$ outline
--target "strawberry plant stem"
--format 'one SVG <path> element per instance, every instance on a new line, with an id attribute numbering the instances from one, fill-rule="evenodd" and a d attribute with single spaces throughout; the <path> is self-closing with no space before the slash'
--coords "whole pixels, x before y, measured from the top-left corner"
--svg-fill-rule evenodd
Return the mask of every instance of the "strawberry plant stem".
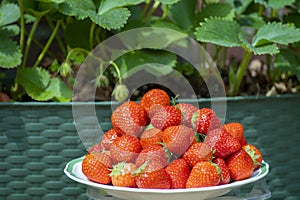
<path id="1" fill-rule="evenodd" d="M 60 20 L 58 20 L 54 29 L 51 35 L 42 51 L 38 57 L 36 61 L 33 66 L 33 67 L 37 67 L 40 63 L 44 57 L 47 52 L 48 49 L 52 43 L 59 29 L 60 24 Z"/>
<path id="2" fill-rule="evenodd" d="M 20 49 L 23 54 L 24 44 L 24 40 L 25 30 L 25 26 L 24 13 L 23 2 L 22 0 L 18 0 L 19 7 L 20 11 Z"/>
<path id="3" fill-rule="evenodd" d="M 236 74 L 236 77 L 233 84 L 230 88 L 230 96 L 235 96 L 239 90 L 240 85 L 247 69 L 250 59 L 252 55 L 252 53 L 251 52 L 246 50 L 243 58 Z"/>
<path id="4" fill-rule="evenodd" d="M 96 25 L 97 24 L 93 23 L 91 25 L 89 36 L 89 43 L 91 44 L 89 44 L 91 51 L 93 49 L 94 41 L 94 34 Z"/>
<path id="5" fill-rule="evenodd" d="M 119 81 L 119 84 L 122 85 L 122 79 L 120 71 L 116 63 L 112 61 L 110 61 L 110 63 L 115 69 L 117 73 Z"/>
<path id="6" fill-rule="evenodd" d="M 147 14 L 147 15 L 144 20 L 146 22 L 147 22 L 154 12 L 158 7 L 160 5 L 160 1 L 155 1 L 150 10 Z"/>
<path id="7" fill-rule="evenodd" d="M 66 55 L 67 51 L 64 44 L 63 43 L 62 39 L 57 35 L 56 34 L 55 38 L 63 54 Z M 54 29 L 54 26 L 50 19 L 48 17 L 46 18 L 49 25 L 52 30 Z"/>

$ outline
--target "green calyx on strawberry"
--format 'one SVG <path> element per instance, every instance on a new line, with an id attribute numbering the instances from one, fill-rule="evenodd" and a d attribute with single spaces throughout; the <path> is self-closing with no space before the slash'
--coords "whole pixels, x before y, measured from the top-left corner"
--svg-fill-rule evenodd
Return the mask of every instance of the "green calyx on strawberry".
<path id="1" fill-rule="evenodd" d="M 115 186 L 128 187 L 137 187 L 135 181 L 135 177 L 136 165 L 132 163 L 121 162 L 113 166 L 113 168 L 110 174 L 112 180 L 112 184 Z"/>

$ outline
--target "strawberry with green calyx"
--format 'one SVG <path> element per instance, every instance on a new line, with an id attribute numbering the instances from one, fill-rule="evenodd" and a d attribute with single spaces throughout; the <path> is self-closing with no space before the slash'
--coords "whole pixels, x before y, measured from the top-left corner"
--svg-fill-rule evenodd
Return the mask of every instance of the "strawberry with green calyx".
<path id="1" fill-rule="evenodd" d="M 187 151 L 183 154 L 182 158 L 188 163 L 190 167 L 194 167 L 198 162 L 205 161 L 212 161 L 213 156 L 213 152 L 210 146 L 204 143 L 198 142 L 193 144 L 192 144 Z"/>
<path id="2" fill-rule="evenodd" d="M 241 149 L 241 146 L 238 140 L 236 139 L 224 129 L 222 128 L 217 128 L 219 129 L 215 129 L 206 134 L 206 139 L 205 137 L 204 143 L 208 144 L 212 149 L 213 150 L 215 151 L 214 154 L 215 157 L 219 157 L 224 159 Z"/>
<path id="3" fill-rule="evenodd" d="M 242 124 L 237 122 L 232 122 L 228 123 L 223 125 L 225 126 L 223 126 L 225 130 L 229 133 L 240 142 L 241 145 L 243 146 L 245 142 L 244 133 L 244 128 Z"/>
<path id="4" fill-rule="evenodd" d="M 105 153 L 90 153 L 85 156 L 82 162 L 82 171 L 85 176 L 91 181 L 103 184 L 110 184 L 111 182 L 110 171 L 112 167 L 112 161 L 110 155 Z"/>
<path id="5" fill-rule="evenodd" d="M 228 184 L 230 181 L 230 172 L 228 167 L 224 159 L 220 158 L 216 158 L 212 161 L 218 165 L 221 171 L 221 180 L 219 184 L 221 185 L 226 184 Z"/>
<path id="6" fill-rule="evenodd" d="M 226 159 L 226 162 L 229 169 L 231 178 L 236 181 L 237 181 L 249 178 L 252 174 L 254 170 L 254 166 L 255 167 L 252 159 L 248 153 L 243 149 L 240 149 L 240 150 L 236 152 Z"/>
<path id="7" fill-rule="evenodd" d="M 263 156 L 260 150 L 255 146 L 251 144 L 247 144 L 241 147 L 249 154 L 252 159 L 253 160 L 255 169 L 257 169 L 261 166 L 263 158 Z"/>
<path id="8" fill-rule="evenodd" d="M 177 155 L 181 155 L 189 148 L 193 141 L 194 135 L 194 131 L 190 128 L 183 125 L 178 125 L 180 126 L 172 126 L 165 129 L 163 135 L 163 143 L 165 144 L 169 151 Z"/>
<path id="9" fill-rule="evenodd" d="M 200 133 L 205 134 L 214 129 L 222 127 L 222 123 L 221 122 L 214 111 L 212 109 L 208 108 L 204 108 L 197 110 L 192 116 L 192 117 L 191 121 L 193 129 L 198 133 Z"/>
<path id="10" fill-rule="evenodd" d="M 122 134 L 126 134 L 130 135 L 139 136 L 143 130 L 145 126 L 149 125 L 149 119 L 145 110 L 137 103 L 133 101 L 129 101 L 122 104 L 116 108 L 113 112 L 111 116 L 111 120 L 113 128 L 119 133 Z"/>
<path id="11" fill-rule="evenodd" d="M 188 127 L 192 127 L 192 123 L 191 122 L 193 114 L 198 110 L 198 108 L 192 104 L 188 103 L 180 103 L 175 106 L 178 108 L 179 108 L 182 114 L 182 124 Z"/>
<path id="12" fill-rule="evenodd" d="M 159 110 L 152 116 L 151 120 L 151 124 L 156 128 L 160 129 L 164 131 L 167 128 L 171 126 L 177 126 L 181 124 L 181 120 L 182 114 L 181 116 L 181 111 L 174 106 L 165 106 L 164 108 Z"/>
<path id="13" fill-rule="evenodd" d="M 156 145 L 162 142 L 163 131 L 159 129 L 155 128 L 152 125 L 152 128 L 147 129 L 141 134 L 140 138 L 140 142 L 143 148 L 146 148 L 147 146 Z"/>
<path id="14" fill-rule="evenodd" d="M 167 160 L 166 153 L 163 147 L 157 144 L 155 145 L 147 146 L 146 148 L 141 151 L 137 158 L 135 163 L 137 167 L 141 167 L 143 164 L 147 162 L 147 164 L 144 169 L 146 171 L 154 171 L 159 169 L 164 168 L 167 166 Z"/>
<path id="15" fill-rule="evenodd" d="M 191 170 L 190 169 L 188 164 L 184 159 L 180 158 L 171 162 L 165 169 L 166 171 L 169 175 L 171 179 L 171 187 L 172 189 L 176 189 L 185 188 L 186 186 L 186 182 L 189 176 Z"/>
<path id="16" fill-rule="evenodd" d="M 134 163 L 137 157 L 142 150 L 142 147 L 140 143 L 138 138 L 132 135 L 129 135 L 125 134 L 115 140 L 114 141 L 111 146 L 110 151 L 111 156 L 114 164 L 116 164 L 120 162 L 123 162 Z"/>
<path id="17" fill-rule="evenodd" d="M 221 173 L 220 169 L 218 165 L 212 162 L 206 161 L 201 161 L 203 162 L 198 162 L 192 169 L 188 179 L 186 183 L 186 188 L 196 188 L 212 186 L 216 186 L 220 183 L 221 179 Z"/>
<path id="18" fill-rule="evenodd" d="M 109 151 L 112 143 L 114 143 L 112 142 L 121 136 L 121 134 L 114 129 L 110 129 L 106 132 L 105 132 L 101 140 L 101 144 L 104 148 L 104 149 Z"/>
<path id="19" fill-rule="evenodd" d="M 113 168 L 110 174 L 113 186 L 127 187 L 137 188 L 135 181 L 135 172 L 137 169 L 136 165 L 132 163 L 129 163 L 121 162 L 113 166 Z"/>
<path id="20" fill-rule="evenodd" d="M 141 99 L 140 104 L 149 115 L 149 112 L 155 104 L 156 105 L 166 106 L 170 105 L 170 98 L 168 94 L 163 90 L 159 89 L 151 89 L 143 95 Z"/>

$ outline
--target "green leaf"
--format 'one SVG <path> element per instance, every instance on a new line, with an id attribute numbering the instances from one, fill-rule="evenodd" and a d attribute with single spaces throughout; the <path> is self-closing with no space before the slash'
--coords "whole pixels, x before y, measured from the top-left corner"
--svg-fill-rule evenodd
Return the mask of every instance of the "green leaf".
<path id="1" fill-rule="evenodd" d="M 264 19 L 256 13 L 251 13 L 253 14 L 245 15 L 241 15 L 238 20 L 238 21 L 241 26 L 245 26 L 255 28 L 257 29 L 263 26 L 265 23 Z"/>
<path id="2" fill-rule="evenodd" d="M 241 46 L 242 43 L 239 38 L 239 34 L 242 32 L 240 25 L 235 21 L 228 20 L 220 18 L 211 18 L 209 19 L 208 19 L 204 22 L 200 24 L 201 26 L 196 28 L 196 33 L 195 31 L 196 38 L 198 41 L 211 43 L 222 46 L 228 47 L 232 47 Z"/>
<path id="3" fill-rule="evenodd" d="M 282 49 L 279 54 L 278 53 L 275 57 L 274 64 L 274 69 L 279 71 L 282 72 L 289 72 L 297 76 L 297 77 L 300 81 L 300 63 L 298 59 L 297 58 L 296 54 L 292 51 L 288 49 Z"/>
<path id="4" fill-rule="evenodd" d="M 174 4 L 180 1 L 181 0 L 158 0 L 163 4 Z"/>
<path id="5" fill-rule="evenodd" d="M 64 14 L 70 16 L 74 16 L 78 19 L 84 19 L 95 14 L 96 12 L 96 8 L 94 3 L 93 0 L 68 0 L 63 3 L 59 4 L 59 6 L 58 10 Z"/>
<path id="6" fill-rule="evenodd" d="M 276 43 L 286 45 L 295 42 L 300 41 L 300 30 L 295 28 L 295 27 L 285 24 L 284 24 L 273 22 L 274 23 L 269 23 L 265 25 L 258 29 L 258 30 L 252 41 L 252 45 L 256 47 L 272 43 Z"/>
<path id="7" fill-rule="evenodd" d="M 15 67 L 21 63 L 22 55 L 18 45 L 8 37 L 2 37 L 0 36 L 1 41 L 0 44 L 0 67 L 7 68 L 11 68 Z M 0 34 L 1 36 L 1 31 Z"/>
<path id="8" fill-rule="evenodd" d="M 33 23 L 36 19 L 36 17 L 32 15 L 28 14 L 24 14 L 25 22 L 26 24 Z"/>
<path id="9" fill-rule="evenodd" d="M 65 2 L 67 0 L 38 0 L 40 1 L 48 3 L 56 3 L 57 4 Z"/>
<path id="10" fill-rule="evenodd" d="M 5 4 L 0 7 L 0 27 L 6 25 L 16 22 L 19 18 L 20 16 L 20 12 L 19 7 L 15 4 Z"/>
<path id="11" fill-rule="evenodd" d="M 252 2 L 254 0 L 226 0 L 225 2 L 230 4 L 234 7 L 235 11 L 238 15 L 245 12 L 248 7 Z"/>
<path id="12" fill-rule="evenodd" d="M 196 0 L 181 0 L 179 2 L 169 6 L 169 9 L 167 13 L 169 18 L 179 26 L 183 29 L 188 31 L 189 30 L 193 27 L 196 15 L 196 10 L 198 1 Z"/>
<path id="13" fill-rule="evenodd" d="M 270 8 L 279 9 L 287 6 L 291 6 L 295 1 L 296 0 L 267 0 L 269 1 L 261 0 L 254 0 L 255 3 L 258 3 L 265 6 L 265 7 Z"/>
<path id="14" fill-rule="evenodd" d="M 210 4 L 203 8 L 199 13 L 197 17 L 198 18 L 198 22 L 202 22 L 203 21 L 207 18 L 215 17 L 219 17 L 229 19 L 233 19 L 234 15 L 234 10 L 232 6 L 230 4 L 226 3 L 212 3 L 214 4 Z"/>
<path id="15" fill-rule="evenodd" d="M 89 36 L 90 32 L 91 22 L 89 19 L 84 19 L 86 20 L 76 20 L 72 22 L 67 24 L 65 31 L 65 39 L 66 43 L 71 47 L 69 48 L 78 48 L 89 49 Z"/>
<path id="16" fill-rule="evenodd" d="M 115 8 L 108 11 L 101 15 L 98 13 L 99 14 L 94 14 L 90 16 L 91 20 L 95 23 L 109 30 L 112 29 L 117 29 L 123 27 L 130 15 L 130 11 L 126 8 Z"/>
<path id="17" fill-rule="evenodd" d="M 98 12 L 100 16 L 101 15 L 110 10 L 114 8 L 119 8 L 119 7 L 135 5 L 139 4 L 145 1 L 143 0 L 102 0 L 100 4 Z"/>
<path id="18" fill-rule="evenodd" d="M 53 78 L 51 79 L 49 72 L 42 68 L 19 68 L 17 74 L 17 81 L 25 90 L 30 97 L 37 101 L 46 101 L 51 100 L 54 98 L 58 99 L 60 101 L 68 101 L 71 99 L 71 95 L 72 95 L 71 89 L 67 89 L 67 87 L 61 80 L 57 78 Z"/>
<path id="19" fill-rule="evenodd" d="M 203 1 L 207 4 L 212 4 L 217 3 L 221 0 L 205 0 Z"/>
<path id="20" fill-rule="evenodd" d="M 8 26 L 0 27 L 0 38 L 7 37 L 12 37 L 18 35 L 20 31 L 20 29 L 18 25 L 6 25 Z"/>

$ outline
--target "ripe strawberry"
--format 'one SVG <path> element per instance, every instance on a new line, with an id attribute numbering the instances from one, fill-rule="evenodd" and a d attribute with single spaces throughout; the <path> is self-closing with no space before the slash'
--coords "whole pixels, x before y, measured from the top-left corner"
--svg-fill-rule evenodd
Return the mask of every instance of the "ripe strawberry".
<path id="1" fill-rule="evenodd" d="M 176 105 L 180 110 L 182 114 L 182 124 L 188 127 L 192 127 L 191 120 L 193 115 L 198 109 L 197 107 L 189 103 L 180 103 Z"/>
<path id="2" fill-rule="evenodd" d="M 134 173 L 136 170 L 137 169 L 135 164 L 131 163 L 128 163 L 122 162 L 113 166 L 113 168 L 110 174 L 113 186 L 127 187 L 131 187 L 133 188 L 137 187 L 135 181 L 135 177 Z"/>
<path id="3" fill-rule="evenodd" d="M 205 143 L 209 145 L 214 151 L 214 155 L 215 157 L 219 157 L 224 159 L 230 155 L 237 151 L 241 148 L 241 146 L 238 140 L 236 139 L 230 134 L 225 130 L 223 128 L 219 128 L 211 131 L 207 134 L 205 139 L 204 142 Z"/>
<path id="4" fill-rule="evenodd" d="M 221 180 L 219 184 L 221 185 L 224 184 L 228 184 L 230 181 L 230 172 L 228 167 L 224 159 L 220 158 L 217 158 L 212 161 L 217 164 L 219 167 L 221 171 Z"/>
<path id="5" fill-rule="evenodd" d="M 141 99 L 140 104 L 145 110 L 148 114 L 153 105 L 160 105 L 165 106 L 170 105 L 170 98 L 168 94 L 163 90 L 159 89 L 151 89 L 143 95 Z"/>
<path id="6" fill-rule="evenodd" d="M 231 178 L 236 181 L 245 179 L 250 177 L 252 174 L 254 170 L 254 164 L 252 159 L 248 153 L 243 149 L 241 149 L 226 159 L 226 162 L 228 166 L 230 173 Z"/>
<path id="7" fill-rule="evenodd" d="M 225 130 L 229 133 L 241 143 L 241 145 L 243 145 L 244 137 L 244 128 L 242 124 L 237 122 L 230 122 L 232 123 L 228 123 L 223 126 Z"/>
<path id="8" fill-rule="evenodd" d="M 110 149 L 110 153 L 114 164 L 121 162 L 123 162 L 134 163 L 139 153 L 141 152 L 142 148 L 138 138 L 134 136 L 125 134 L 115 140 L 112 144 Z"/>
<path id="9" fill-rule="evenodd" d="M 111 158 L 108 154 L 102 153 L 90 153 L 92 154 L 87 154 L 84 158 L 82 162 L 82 171 L 85 176 L 91 181 L 103 184 L 107 184 L 111 183 L 110 170 L 112 167 L 112 162 Z"/>
<path id="10" fill-rule="evenodd" d="M 192 169 L 188 179 L 186 183 L 186 188 L 195 188 L 211 186 L 215 186 L 219 184 L 221 179 L 220 169 L 219 169 L 218 165 L 212 162 L 207 161 L 204 161 L 197 163 Z"/>
<path id="11" fill-rule="evenodd" d="M 140 141 L 140 142 L 143 148 L 146 148 L 148 146 L 155 145 L 162 141 L 163 130 L 162 132 L 160 129 L 154 128 L 149 128 L 151 129 L 147 129 L 141 134 Z"/>
<path id="12" fill-rule="evenodd" d="M 138 174 L 135 179 L 136 183 L 139 189 L 140 188 L 159 189 L 170 189 L 171 185 L 171 180 L 169 175 L 164 168 L 162 168 L 157 170 L 149 172 L 150 171 L 144 171 Z"/>
<path id="13" fill-rule="evenodd" d="M 129 101 L 122 104 L 116 108 L 113 112 L 111 116 L 111 120 L 113 128 L 119 133 L 124 134 L 139 136 L 144 128 L 149 122 L 149 119 L 146 112 L 140 105 L 135 102 L 131 101 Z"/>
<path id="14" fill-rule="evenodd" d="M 89 154 L 94 153 L 98 153 L 103 152 L 104 149 L 102 144 L 97 143 L 95 144 L 90 148 L 88 152 Z"/>
<path id="15" fill-rule="evenodd" d="M 198 162 L 203 161 L 212 161 L 213 153 L 210 146 L 209 145 L 205 143 L 198 142 L 193 144 L 192 144 L 186 152 L 184 153 L 182 158 L 185 160 L 186 160 L 190 167 L 194 167 Z"/>
<path id="16" fill-rule="evenodd" d="M 191 120 L 193 129 L 197 132 L 200 133 L 205 134 L 214 129 L 219 128 L 222 126 L 221 122 L 213 110 L 208 108 L 204 108 L 200 109 L 194 113 Z"/>
<path id="17" fill-rule="evenodd" d="M 254 163 L 255 169 L 257 169 L 261 166 L 263 158 L 263 156 L 259 149 L 255 146 L 251 144 L 247 144 L 241 147 L 251 156 L 251 157 Z"/>
<path id="18" fill-rule="evenodd" d="M 139 167 L 140 167 L 146 163 L 144 170 L 147 171 L 154 171 L 159 169 L 164 168 L 168 165 L 167 164 L 166 152 L 165 152 L 163 147 L 157 144 L 155 145 L 147 146 L 146 148 L 141 151 L 136 160 L 136 166 Z"/>
<path id="19" fill-rule="evenodd" d="M 101 141 L 101 145 L 106 149 L 104 150 L 108 150 L 109 152 L 112 143 L 113 143 L 114 140 L 121 136 L 120 132 L 119 134 L 115 129 L 111 129 L 106 132 L 105 133 L 103 136 Z"/>
<path id="20" fill-rule="evenodd" d="M 180 158 L 171 162 L 165 169 L 167 173 L 168 173 L 171 179 L 171 187 L 172 189 L 176 189 L 185 188 L 187 179 L 188 179 L 190 173 L 190 169 L 188 164 L 184 159 Z"/>
<path id="21" fill-rule="evenodd" d="M 155 113 L 151 119 L 151 124 L 156 128 L 163 130 L 171 126 L 176 126 L 181 124 L 181 111 L 174 106 L 167 106 L 162 109 L 160 109 L 156 112 Z"/>
<path id="22" fill-rule="evenodd" d="M 166 146 L 170 152 L 171 152 L 178 155 L 182 155 L 190 146 L 192 142 L 194 135 L 194 133 L 192 129 L 187 127 L 183 125 L 178 125 L 180 126 L 171 126 L 165 129 L 163 135 L 163 141 Z"/>

